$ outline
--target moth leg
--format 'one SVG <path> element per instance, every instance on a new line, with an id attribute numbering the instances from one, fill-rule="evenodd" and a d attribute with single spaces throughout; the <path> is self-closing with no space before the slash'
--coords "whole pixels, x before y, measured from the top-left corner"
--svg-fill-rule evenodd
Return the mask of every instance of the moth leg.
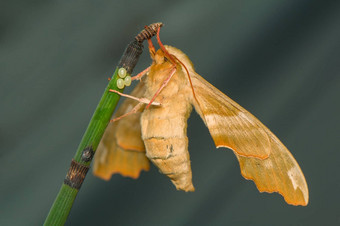
<path id="1" fill-rule="evenodd" d="M 114 122 L 119 120 L 129 115 L 139 112 L 140 109 L 143 105 L 143 103 L 139 102 L 141 103 L 139 103 L 130 111 L 116 118 L 110 120 L 110 122 Z"/>
<path id="2" fill-rule="evenodd" d="M 121 96 L 127 97 L 128 98 L 133 99 L 141 103 L 148 104 L 150 104 L 151 101 L 149 99 L 145 98 L 139 98 L 126 94 L 124 94 L 118 91 L 111 89 L 109 89 L 109 92 L 113 92 Z M 152 105 L 159 106 L 162 104 L 158 102 L 154 102 L 153 100 Z"/>
<path id="3" fill-rule="evenodd" d="M 148 104 L 146 108 L 147 109 L 151 106 L 149 105 L 153 105 L 155 99 L 161 91 L 168 83 L 174 74 L 175 74 L 176 70 L 176 66 L 174 65 L 171 70 L 170 74 L 169 75 L 163 82 L 161 86 L 154 95 L 151 100 Z"/>
<path id="4" fill-rule="evenodd" d="M 149 51 L 151 57 L 153 60 L 156 53 L 155 47 L 154 46 L 151 40 L 152 39 L 147 39 L 148 43 Z"/>
<path id="5" fill-rule="evenodd" d="M 163 83 L 159 89 L 156 92 L 149 103 L 148 104 L 146 108 L 147 109 L 151 106 L 154 101 L 163 88 L 167 85 L 170 80 L 175 73 L 176 71 L 176 60 L 169 54 L 160 40 L 159 34 L 160 30 L 160 28 L 158 28 L 157 33 L 157 39 L 158 43 L 163 51 L 167 56 L 173 64 L 173 66 L 169 75 L 163 82 Z M 152 43 L 151 39 L 148 39 L 149 48 L 150 54 L 152 59 L 154 59 L 155 53 L 155 49 Z"/>
<path id="6" fill-rule="evenodd" d="M 151 66 L 150 66 L 135 76 L 132 76 L 131 78 L 132 82 L 134 80 L 140 80 L 143 76 L 149 72 Z"/>

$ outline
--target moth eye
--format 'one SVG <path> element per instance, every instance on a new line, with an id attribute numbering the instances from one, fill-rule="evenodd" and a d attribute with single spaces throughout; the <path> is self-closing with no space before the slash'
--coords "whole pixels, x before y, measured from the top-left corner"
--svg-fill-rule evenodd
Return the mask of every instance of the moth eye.
<path id="1" fill-rule="evenodd" d="M 125 78 L 127 74 L 127 73 L 126 69 L 122 67 L 122 69 L 121 67 L 118 71 L 118 74 L 120 78 Z"/>
<path id="2" fill-rule="evenodd" d="M 168 58 L 164 57 L 164 62 L 168 62 L 169 61 Z"/>
<path id="3" fill-rule="evenodd" d="M 131 76 L 127 75 L 129 76 L 127 76 L 124 78 L 124 82 L 125 86 L 130 86 L 131 84 Z"/>
<path id="4" fill-rule="evenodd" d="M 116 83 L 118 88 L 121 89 L 125 88 L 124 87 L 124 80 L 120 78 L 116 81 L 118 82 Z"/>

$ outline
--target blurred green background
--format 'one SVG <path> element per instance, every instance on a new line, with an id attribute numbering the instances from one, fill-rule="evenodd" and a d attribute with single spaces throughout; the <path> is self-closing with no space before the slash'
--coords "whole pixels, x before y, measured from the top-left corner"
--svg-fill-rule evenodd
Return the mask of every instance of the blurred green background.
<path id="1" fill-rule="evenodd" d="M 0 18 L 1 97 L 0 138 L 1 145 L 0 160 L 0 225 L 42 225 L 62 183 L 76 149 L 106 85 L 126 46 L 145 25 L 160 21 L 165 24 L 161 32 L 161 38 L 164 44 L 172 45 L 184 51 L 192 60 L 198 73 L 255 115 L 276 134 L 291 151 L 299 163 L 307 179 L 310 193 L 310 204 L 306 207 L 295 207 L 286 204 L 281 196 L 277 194 L 259 193 L 253 182 L 247 181 L 241 176 L 238 163 L 232 152 L 226 149 L 216 150 L 208 130 L 195 112 L 189 120 L 188 132 L 194 184 L 197 190 L 193 193 L 178 192 L 170 181 L 154 167 L 137 180 L 126 178 L 116 175 L 107 183 L 89 173 L 78 195 L 66 225 L 335 225 L 340 224 L 340 153 L 339 149 L 340 81 L 340 1 L 292 0 L 277 0 L 143 1 L 87 1 L 8 1 L 2 3 Z M 138 72 L 147 67 L 151 62 L 146 48 L 134 72 Z"/>

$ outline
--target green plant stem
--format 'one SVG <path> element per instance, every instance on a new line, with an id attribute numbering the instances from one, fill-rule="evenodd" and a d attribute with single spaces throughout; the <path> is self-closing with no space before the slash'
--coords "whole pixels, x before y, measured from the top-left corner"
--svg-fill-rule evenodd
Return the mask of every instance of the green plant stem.
<path id="1" fill-rule="evenodd" d="M 86 162 L 82 160 L 81 156 L 84 149 L 91 146 L 93 150 L 96 150 L 99 143 L 108 123 L 119 100 L 120 96 L 116 94 L 108 91 L 112 89 L 122 92 L 122 89 L 118 89 L 116 85 L 118 68 L 116 68 L 113 76 L 105 90 L 103 95 L 94 113 L 87 129 L 78 148 L 73 160 L 85 166 L 89 166 L 91 163 L 91 161 Z M 78 192 L 78 189 L 69 186 L 65 184 L 63 184 L 53 204 L 47 217 L 44 225 L 63 225 L 67 218 L 72 206 Z"/>
<path id="2" fill-rule="evenodd" d="M 51 208 L 49 213 L 45 221 L 44 225 L 64 225 L 78 192 L 78 190 L 67 185 L 63 184 L 52 207 Z"/>
<path id="3" fill-rule="evenodd" d="M 93 157 L 113 113 L 120 98 L 118 94 L 108 91 L 111 89 L 121 92 L 125 89 L 120 89 L 117 87 L 118 73 L 118 69 L 122 67 L 126 69 L 127 75 L 131 74 L 142 52 L 143 48 L 142 42 L 147 39 L 151 39 L 159 30 L 163 24 L 159 22 L 145 26 L 144 30 L 141 31 L 127 47 L 107 87 L 106 88 L 81 141 L 77 150 L 65 179 L 45 221 L 44 225 L 64 225 L 71 209 L 78 192 L 85 178 Z"/>

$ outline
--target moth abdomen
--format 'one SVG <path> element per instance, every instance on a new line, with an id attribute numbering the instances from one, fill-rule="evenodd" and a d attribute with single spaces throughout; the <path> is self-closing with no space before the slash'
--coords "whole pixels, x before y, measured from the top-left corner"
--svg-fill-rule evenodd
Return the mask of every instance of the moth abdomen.
<path id="1" fill-rule="evenodd" d="M 162 138 L 153 138 L 144 139 L 146 150 L 146 155 L 153 163 L 153 164 L 159 168 L 160 172 L 168 176 L 171 180 L 178 190 L 190 191 L 194 191 L 194 188 L 192 184 L 192 175 L 190 163 L 189 154 L 187 150 L 188 145 L 188 141 L 187 137 L 182 137 Z"/>

